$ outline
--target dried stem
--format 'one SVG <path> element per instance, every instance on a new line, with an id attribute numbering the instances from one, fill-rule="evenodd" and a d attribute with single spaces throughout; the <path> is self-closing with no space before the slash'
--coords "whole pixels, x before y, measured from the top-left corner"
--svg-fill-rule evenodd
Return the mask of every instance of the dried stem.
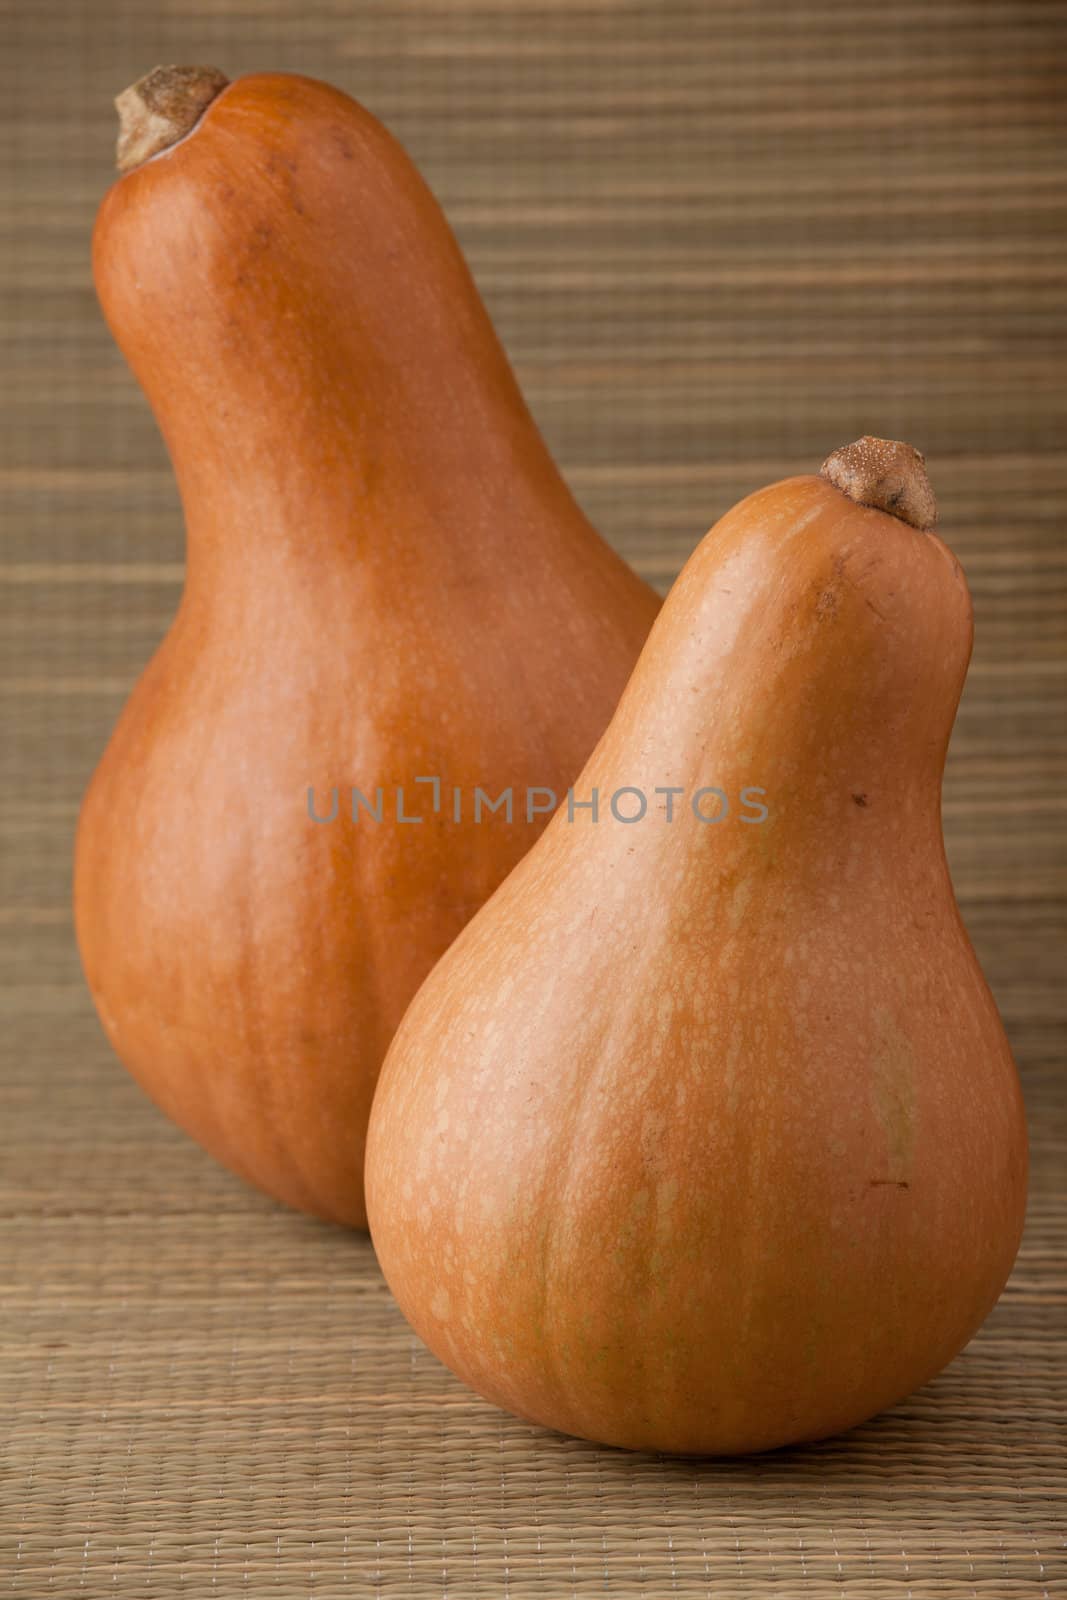
<path id="1" fill-rule="evenodd" d="M 834 451 L 823 464 L 821 475 L 856 502 L 889 513 L 920 530 L 929 531 L 935 526 L 937 515 L 936 502 L 921 453 L 907 443 L 865 436 L 853 443 Z"/>
<path id="2" fill-rule="evenodd" d="M 116 156 L 119 172 L 126 173 L 177 142 L 194 128 L 207 107 L 230 81 L 214 67 L 157 67 L 118 96 L 114 102 L 120 119 Z"/>

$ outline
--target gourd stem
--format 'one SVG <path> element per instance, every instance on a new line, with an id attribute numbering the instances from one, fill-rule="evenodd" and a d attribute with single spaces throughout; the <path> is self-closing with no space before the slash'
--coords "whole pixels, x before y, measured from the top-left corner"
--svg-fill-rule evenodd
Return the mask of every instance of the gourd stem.
<path id="1" fill-rule="evenodd" d="M 936 500 L 925 467 L 923 455 L 910 444 L 865 435 L 858 440 L 833 452 L 822 465 L 821 475 L 856 502 L 888 513 L 922 531 L 929 531 L 935 526 L 937 518 Z"/>
<path id="2" fill-rule="evenodd" d="M 230 82 L 223 73 L 212 67 L 159 66 L 117 96 L 114 103 L 119 114 L 120 124 L 116 153 L 117 167 L 122 174 L 130 171 L 177 142 L 194 128 L 207 107 Z"/>

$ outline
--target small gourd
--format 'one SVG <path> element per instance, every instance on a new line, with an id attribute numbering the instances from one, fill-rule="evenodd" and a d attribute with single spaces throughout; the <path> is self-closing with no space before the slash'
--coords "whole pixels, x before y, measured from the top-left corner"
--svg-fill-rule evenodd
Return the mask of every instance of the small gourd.
<path id="1" fill-rule="evenodd" d="M 385 1275 L 407 1317 L 434 1353 L 483 1395 L 522 1417 L 605 1444 L 684 1453 L 746 1453 L 836 1433 L 893 1404 L 939 1371 L 973 1335 L 997 1299 L 1016 1255 L 1025 1207 L 1027 1155 L 1022 1101 L 1009 1045 L 956 906 L 943 846 L 939 797 L 945 753 L 972 646 L 971 604 L 961 566 L 932 530 L 935 504 L 920 456 L 907 446 L 867 438 L 831 456 L 821 475 L 795 477 L 750 495 L 707 534 L 672 589 L 611 723 L 575 786 L 575 801 L 600 811 L 565 809 L 457 940 L 414 999 L 388 1055 L 372 1116 L 366 1173 L 371 1231 Z"/>

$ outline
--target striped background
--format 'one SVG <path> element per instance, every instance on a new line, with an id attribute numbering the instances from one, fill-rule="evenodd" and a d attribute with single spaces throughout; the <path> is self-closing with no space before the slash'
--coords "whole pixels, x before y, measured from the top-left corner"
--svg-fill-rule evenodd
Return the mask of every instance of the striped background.
<path id="1" fill-rule="evenodd" d="M 1064 1084 L 1065 956 L 1067 248 L 1067 7 L 1055 0 L 889 0 L 875 7 L 837 0 L 153 0 L 0 0 L 0 609 L 0 1010 L 0 1412 L 15 1424 L 0 1470 L 0 1589 L 27 1594 L 536 1596 L 1054 1596 L 1065 1586 L 1067 1091 Z M 620 1456 L 537 1433 L 476 1402 L 415 1344 L 387 1299 L 367 1245 L 277 1211 L 219 1172 L 144 1102 L 107 1053 L 82 988 L 69 923 L 70 840 L 80 793 L 135 676 L 167 625 L 181 588 L 182 531 L 175 489 L 154 424 L 95 311 L 87 236 L 110 171 L 114 92 L 159 61 L 211 61 L 230 73 L 279 67 L 328 77 L 364 100 L 405 141 L 447 209 L 539 418 L 579 497 L 608 538 L 662 589 L 716 515 L 755 485 L 816 466 L 831 448 L 865 431 L 910 439 L 927 453 L 947 536 L 966 566 L 977 604 L 977 651 L 951 754 L 944 813 L 960 901 L 1016 1046 L 1030 1106 L 1036 1167 L 1028 1239 L 1006 1299 L 966 1355 L 915 1400 L 844 1440 L 751 1463 L 703 1466 Z"/>

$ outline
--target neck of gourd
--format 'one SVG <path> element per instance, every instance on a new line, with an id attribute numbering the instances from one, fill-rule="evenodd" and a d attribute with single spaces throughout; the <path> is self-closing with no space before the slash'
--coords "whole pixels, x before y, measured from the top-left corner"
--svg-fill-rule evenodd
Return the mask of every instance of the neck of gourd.
<path id="1" fill-rule="evenodd" d="M 201 572 L 213 583 L 222 568 L 238 583 L 254 580 L 263 564 L 325 579 L 337 563 L 386 563 L 399 586 L 439 570 L 472 583 L 487 579 L 504 559 L 512 568 L 563 559 L 595 537 L 556 469 L 497 346 L 473 352 L 452 330 L 427 329 L 350 326 L 340 342 L 310 314 L 303 330 L 286 320 L 265 323 L 237 301 L 234 329 L 218 327 L 210 354 L 199 336 L 174 328 L 165 349 L 125 348 L 153 403 L 178 479 L 186 517 L 190 581 Z"/>
<path id="2" fill-rule="evenodd" d="M 417 381 L 410 388 L 368 380 L 366 391 L 339 416 L 332 401 L 352 379 L 349 374 L 332 388 L 327 378 L 311 399 L 278 384 L 257 392 L 214 390 L 207 428 L 203 409 L 194 417 L 167 415 L 164 430 L 186 510 L 190 563 L 229 564 L 242 571 L 255 553 L 269 549 L 273 558 L 307 570 L 331 561 L 387 560 L 397 565 L 431 557 L 435 548 L 455 566 L 471 573 L 488 572 L 504 557 L 513 562 L 584 538 L 587 526 L 524 409 L 506 392 L 496 395 L 482 382 L 455 383 L 445 404 L 430 401 Z"/>
<path id="3" fill-rule="evenodd" d="M 870 836 L 915 826 L 937 833 L 940 786 L 947 745 L 966 672 L 971 644 L 970 601 L 951 553 L 932 535 L 849 504 L 821 479 L 807 476 L 770 488 L 723 519 L 680 574 L 600 750 L 598 784 L 633 783 L 651 795 L 656 786 L 679 785 L 688 797 L 706 787 L 712 815 L 716 787 L 729 795 L 734 824 L 768 867 L 785 859 L 810 863 L 814 872 Z M 763 826 L 738 824 L 739 800 L 745 788 L 760 789 L 771 819 Z M 707 827 L 709 860 L 727 831 Z"/>
<path id="4" fill-rule="evenodd" d="M 328 90 L 288 89 L 313 99 L 281 132 L 267 120 L 261 161 L 248 161 L 246 123 L 261 115 L 253 78 L 234 85 L 211 107 L 207 118 L 174 152 L 128 173 L 105 198 L 96 229 L 94 269 L 104 314 L 153 407 L 179 479 L 188 528 L 190 572 L 226 565 L 238 579 L 254 575 L 262 555 L 301 570 L 300 581 L 340 560 L 388 559 L 404 582 L 404 563 L 444 549 L 465 578 L 474 581 L 505 553 L 512 565 L 594 537 L 563 484 L 529 414 L 452 234 L 404 155 L 359 108 L 332 108 Z M 347 143 L 331 138 L 339 115 Z"/>

